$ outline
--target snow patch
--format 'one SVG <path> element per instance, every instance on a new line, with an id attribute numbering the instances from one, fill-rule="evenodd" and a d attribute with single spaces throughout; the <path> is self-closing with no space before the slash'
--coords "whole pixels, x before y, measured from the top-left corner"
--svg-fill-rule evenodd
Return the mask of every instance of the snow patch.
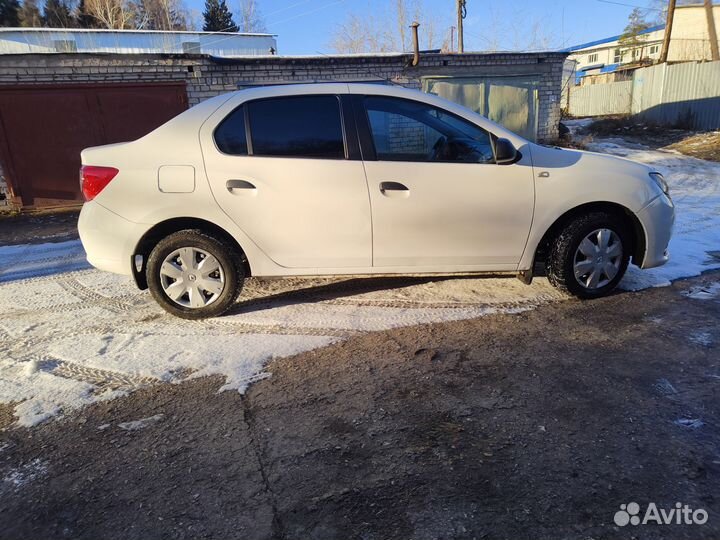
<path id="1" fill-rule="evenodd" d="M 3 483 L 17 489 L 47 474 L 47 464 L 41 460 L 36 458 L 30 462 L 10 471 L 3 479 Z"/>
<path id="2" fill-rule="evenodd" d="M 711 300 L 720 296 L 720 282 L 715 282 L 710 284 L 697 287 L 694 287 L 683 293 L 686 296 L 693 299 L 702 300 Z"/>
<path id="3" fill-rule="evenodd" d="M 713 344 L 712 333 L 705 331 L 692 331 L 688 337 L 690 342 L 704 347 L 709 347 Z"/>
<path id="4" fill-rule="evenodd" d="M 142 429 L 163 419 L 164 415 L 162 414 L 158 414 L 153 416 L 144 418 L 138 420 L 119 423 L 118 426 L 121 429 L 128 431 L 133 431 Z"/>
<path id="5" fill-rule="evenodd" d="M 74 240 L 65 242 L 28 245 L 0 246 L 0 282 L 55 274 L 70 271 L 83 269 L 91 267 L 88 263 L 80 240 Z"/>
<path id="6" fill-rule="evenodd" d="M 682 418 L 674 421 L 674 424 L 681 427 L 692 429 L 697 429 L 703 427 L 704 423 L 701 419 L 697 418 Z"/>

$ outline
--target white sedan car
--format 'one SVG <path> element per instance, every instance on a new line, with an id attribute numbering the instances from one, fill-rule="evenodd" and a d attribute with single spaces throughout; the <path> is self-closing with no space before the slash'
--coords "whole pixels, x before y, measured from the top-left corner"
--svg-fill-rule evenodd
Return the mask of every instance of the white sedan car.
<path id="1" fill-rule="evenodd" d="M 100 269 L 133 276 L 139 288 L 148 288 L 161 306 L 176 316 L 193 319 L 220 315 L 234 304 L 247 276 L 431 273 L 508 273 L 530 283 L 536 263 L 543 263 L 550 283 L 583 299 L 606 295 L 620 282 L 630 259 L 643 269 L 665 264 L 675 212 L 663 176 L 644 165 L 614 157 L 536 145 L 463 107 L 429 94 L 386 85 L 334 83 L 264 87 L 226 94 L 197 105 L 139 140 L 83 150 L 81 179 L 85 202 L 78 227 L 90 263 Z"/>

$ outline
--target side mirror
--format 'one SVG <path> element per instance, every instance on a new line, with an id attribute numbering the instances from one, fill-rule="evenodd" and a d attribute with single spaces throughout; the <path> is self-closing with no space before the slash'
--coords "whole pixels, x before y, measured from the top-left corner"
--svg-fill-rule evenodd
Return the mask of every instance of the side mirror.
<path id="1" fill-rule="evenodd" d="M 495 142 L 495 158 L 497 164 L 508 164 L 512 163 L 516 160 L 518 153 L 514 146 L 508 139 L 502 138 L 498 138 Z"/>

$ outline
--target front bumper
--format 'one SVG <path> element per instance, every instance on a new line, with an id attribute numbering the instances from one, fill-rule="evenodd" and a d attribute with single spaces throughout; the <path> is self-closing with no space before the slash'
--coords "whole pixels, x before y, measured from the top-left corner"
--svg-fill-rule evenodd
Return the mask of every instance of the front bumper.
<path id="1" fill-rule="evenodd" d="M 102 270 L 124 275 L 133 275 L 132 258 L 133 252 L 146 227 L 123 218 L 94 201 L 84 203 L 78 222 L 78 229 L 81 241 L 86 252 L 88 262 L 95 267 Z"/>
<path id="2" fill-rule="evenodd" d="M 668 248 L 675 219 L 675 210 L 671 199 L 667 195 L 663 194 L 654 199 L 636 214 L 645 231 L 646 245 L 644 258 L 640 267 L 646 269 L 664 265 L 669 259 L 669 253 Z"/>

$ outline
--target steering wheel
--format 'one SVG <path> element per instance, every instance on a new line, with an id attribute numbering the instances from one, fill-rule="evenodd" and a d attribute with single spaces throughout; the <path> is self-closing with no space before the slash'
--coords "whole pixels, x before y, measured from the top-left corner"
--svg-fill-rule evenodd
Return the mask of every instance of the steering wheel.
<path id="1" fill-rule="evenodd" d="M 448 139 L 444 136 L 440 136 L 434 144 L 429 156 L 429 161 L 441 161 L 445 156 L 447 149 L 448 143 Z"/>

